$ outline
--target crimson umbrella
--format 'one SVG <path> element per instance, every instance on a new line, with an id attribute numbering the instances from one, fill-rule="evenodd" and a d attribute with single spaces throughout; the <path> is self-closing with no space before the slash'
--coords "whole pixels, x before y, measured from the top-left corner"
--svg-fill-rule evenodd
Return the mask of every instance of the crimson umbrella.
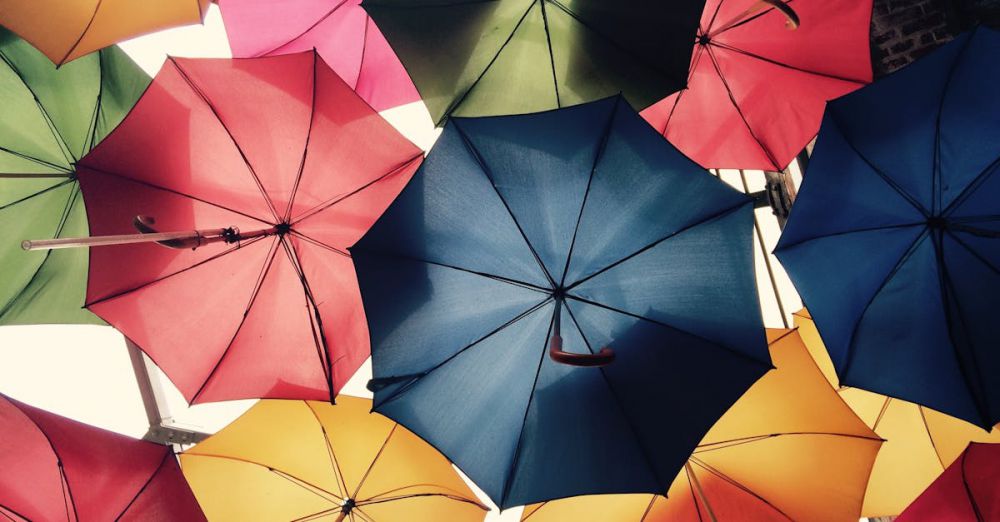
<path id="1" fill-rule="evenodd" d="M 925 521 L 948 522 L 979 522 L 1000 520 L 1000 444 L 971 443 L 956 461 L 933 483 L 897 518 L 897 522 L 916 522 Z"/>
<path id="2" fill-rule="evenodd" d="M 116 236 L 26 242 L 25 248 L 112 244 L 92 249 L 86 306 L 138 344 L 165 372 L 190 402 L 255 398 L 331 399 L 369 355 L 368 331 L 352 262 L 345 249 L 361 236 L 397 194 L 420 163 L 423 155 L 366 104 L 313 52 L 249 59 L 170 59 L 123 123 L 77 165 L 92 236 Z"/>
<path id="3" fill-rule="evenodd" d="M 256 57 L 304 51 L 315 48 L 331 68 L 374 108 L 379 111 L 419 100 L 419 96 L 405 69 L 374 22 L 360 6 L 360 0 L 220 0 L 219 4 L 234 57 Z"/>
<path id="4" fill-rule="evenodd" d="M 0 520 L 18 522 L 37 521 L 100 522 L 112 520 L 121 521 L 180 520 L 193 522 L 206 519 L 180 470 L 173 452 L 169 447 L 134 439 L 68 419 L 19 402 L 0 394 L 0 508 Z"/>
<path id="5" fill-rule="evenodd" d="M 694 45 L 687 88 L 644 110 L 642 116 L 684 153 L 706 168 L 726 168 L 782 170 L 817 133 L 826 101 L 854 90 L 871 81 L 869 27 L 872 8 L 872 0 L 739 0 L 708 0 L 703 13 Z"/>

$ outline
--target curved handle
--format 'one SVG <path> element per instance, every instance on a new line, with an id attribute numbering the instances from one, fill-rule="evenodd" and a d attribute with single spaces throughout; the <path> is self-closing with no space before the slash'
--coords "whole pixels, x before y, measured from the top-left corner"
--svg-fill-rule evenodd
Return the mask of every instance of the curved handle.
<path id="1" fill-rule="evenodd" d="M 158 241 L 155 243 L 169 248 L 178 249 L 195 249 L 202 245 L 202 238 L 199 236 L 191 238 L 173 239 Z M 133 220 L 133 225 L 136 230 L 144 234 L 150 234 L 159 232 L 151 226 L 156 223 L 154 218 L 150 216 L 137 215 Z"/>
<path id="2" fill-rule="evenodd" d="M 796 12 L 784 2 L 781 0 L 760 0 L 760 3 L 769 5 L 782 13 L 786 18 L 786 28 L 790 30 L 794 30 L 798 28 L 800 24 L 800 20 Z"/>
<path id="3" fill-rule="evenodd" d="M 605 346 L 596 354 L 581 354 L 566 352 L 562 350 L 562 340 L 561 336 L 557 334 L 550 337 L 549 350 L 549 354 L 552 360 L 559 363 L 577 367 L 599 367 L 606 366 L 615 360 L 615 352 L 609 347 Z"/>

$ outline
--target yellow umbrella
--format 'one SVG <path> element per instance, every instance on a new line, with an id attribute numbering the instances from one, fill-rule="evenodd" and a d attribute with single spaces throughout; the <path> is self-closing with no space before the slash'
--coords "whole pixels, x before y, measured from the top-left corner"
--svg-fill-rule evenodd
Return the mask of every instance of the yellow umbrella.
<path id="1" fill-rule="evenodd" d="M 0 0 L 0 23 L 36 47 L 58 66 L 64 63 L 129 38 L 170 27 L 201 22 L 211 0 Z"/>
<path id="2" fill-rule="evenodd" d="M 881 441 L 846 405 L 829 386 L 795 330 L 769 330 L 771 358 L 777 368 L 764 376 L 713 426 L 670 487 L 667 497 L 646 495 L 615 495 L 576 497 L 527 507 L 521 519 L 532 522 L 591 521 L 697 522 L 706 521 L 857 521 L 868 476 Z"/>
<path id="3" fill-rule="evenodd" d="M 209 520 L 251 520 L 384 522 L 389 521 L 429 522 L 433 521 L 482 522 L 487 510 L 443 456 L 403 427 L 380 415 L 371 413 L 371 400 L 341 395 L 336 406 L 322 402 L 263 400 L 227 427 L 180 455 L 183 471 Z"/>
<path id="4" fill-rule="evenodd" d="M 989 432 L 966 422 L 922 406 L 890 397 L 850 387 L 839 387 L 838 392 L 845 401 L 885 442 L 875 462 L 865 497 L 861 516 L 874 517 L 898 515 L 956 459 L 971 441 L 1000 443 L 1000 429 L 995 428 Z M 837 388 L 838 382 L 834 367 L 812 319 L 807 310 L 803 309 L 795 314 L 795 322 L 806 346 L 831 384 Z"/>

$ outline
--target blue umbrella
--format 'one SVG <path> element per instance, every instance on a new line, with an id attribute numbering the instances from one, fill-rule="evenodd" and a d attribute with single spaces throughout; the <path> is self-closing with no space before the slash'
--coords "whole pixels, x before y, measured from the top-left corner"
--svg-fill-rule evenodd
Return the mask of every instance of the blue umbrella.
<path id="1" fill-rule="evenodd" d="M 1000 74 L 1000 32 L 980 27 L 961 36 L 912 65 L 872 85 L 829 103 L 809 170 L 776 252 L 813 316 L 837 370 L 841 383 L 922 404 L 987 428 L 1000 420 L 1000 246 Z"/>
<path id="2" fill-rule="evenodd" d="M 502 508 L 580 494 L 635 492 L 664 493 L 707 428 L 770 366 L 754 281 L 751 201 L 702 170 L 666 142 L 618 96 L 583 105 L 537 114 L 480 118 L 452 118 L 424 164 L 388 211 L 352 250 L 372 338 L 375 410 L 400 422 L 446 454 Z"/>

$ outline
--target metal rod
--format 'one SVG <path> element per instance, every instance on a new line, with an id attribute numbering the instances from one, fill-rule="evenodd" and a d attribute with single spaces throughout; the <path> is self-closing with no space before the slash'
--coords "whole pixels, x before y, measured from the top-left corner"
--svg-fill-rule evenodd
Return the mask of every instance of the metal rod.
<path id="1" fill-rule="evenodd" d="M 760 246 L 762 255 L 775 299 L 781 316 L 782 323 L 787 330 L 790 326 L 776 280 L 773 268 L 770 261 L 769 254 L 757 217 L 756 212 L 753 212 L 753 221 L 756 238 Z M 744 193 L 749 193 L 748 185 L 744 169 L 739 170 Z"/>
<path id="2" fill-rule="evenodd" d="M 195 241 L 197 246 L 217 242 L 232 242 L 270 235 L 278 233 L 274 226 L 270 228 L 241 233 L 235 228 L 224 228 L 197 230 L 178 232 L 164 232 L 98 236 L 79 238 L 66 238 L 22 241 L 21 247 L 25 250 L 40 250 L 119 245 L 168 241 Z"/>
<path id="3" fill-rule="evenodd" d="M 685 466 L 689 479 L 694 486 L 697 493 L 700 499 L 705 506 L 711 522 L 719 522 L 713 511 L 706 497 L 691 465 L 690 466 L 690 461 L 686 461 Z"/>
<path id="4" fill-rule="evenodd" d="M 35 174 L 29 173 L 0 173 L 0 179 L 48 178 L 58 178 L 67 179 L 72 177 L 73 173 L 39 173 Z"/>

